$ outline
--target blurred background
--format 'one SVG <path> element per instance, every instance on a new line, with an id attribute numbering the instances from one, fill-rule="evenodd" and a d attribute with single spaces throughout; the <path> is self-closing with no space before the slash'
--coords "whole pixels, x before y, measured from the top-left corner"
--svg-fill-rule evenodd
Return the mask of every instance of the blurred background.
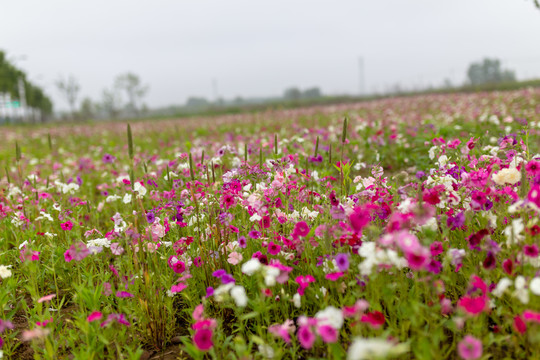
<path id="1" fill-rule="evenodd" d="M 540 4 L 535 0 L 385 0 L 286 1 L 210 0 L 187 1 L 175 0 L 101 0 L 87 1 L 63 0 L 5 0 L 0 3 L 0 123 L 6 123 L 166 117 L 212 113 L 229 113 L 277 107 L 332 103 L 429 92 L 473 91 L 540 86 Z"/>

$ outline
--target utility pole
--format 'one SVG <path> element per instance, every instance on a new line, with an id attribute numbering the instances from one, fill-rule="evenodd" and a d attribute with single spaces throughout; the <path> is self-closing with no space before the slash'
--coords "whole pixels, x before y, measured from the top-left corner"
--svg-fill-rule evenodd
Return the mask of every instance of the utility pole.
<path id="1" fill-rule="evenodd" d="M 214 78 L 212 80 L 212 85 L 214 101 L 217 105 L 218 98 L 218 95 L 217 80 L 218 79 Z"/>
<path id="2" fill-rule="evenodd" d="M 22 115 L 23 122 L 26 122 L 26 116 L 27 106 L 26 101 L 25 86 L 24 81 L 22 77 L 18 77 L 18 86 L 19 98 L 21 107 Z"/>
<path id="3" fill-rule="evenodd" d="M 364 63 L 364 59 L 361 55 L 359 58 L 359 94 L 360 96 L 364 96 L 365 94 L 365 82 Z"/>

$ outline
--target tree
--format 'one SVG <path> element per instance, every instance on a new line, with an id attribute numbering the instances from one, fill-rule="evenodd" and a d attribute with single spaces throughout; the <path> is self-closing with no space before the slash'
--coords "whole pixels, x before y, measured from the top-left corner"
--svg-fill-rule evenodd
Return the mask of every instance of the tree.
<path id="1" fill-rule="evenodd" d="M 40 110 L 41 121 L 46 119 L 48 115 L 52 114 L 53 105 L 51 101 L 41 88 L 28 81 L 25 72 L 15 67 L 7 58 L 6 54 L 2 51 L 0 51 L 0 93 L 8 94 L 13 98 L 19 99 L 19 79 L 21 79 L 23 83 L 26 95 L 26 102 L 28 107 Z"/>
<path id="2" fill-rule="evenodd" d="M 209 106 L 209 101 L 202 97 L 189 97 L 186 102 L 186 106 L 187 108 L 200 109 L 205 108 Z"/>
<path id="3" fill-rule="evenodd" d="M 119 93 L 113 88 L 112 90 L 104 89 L 102 93 L 102 101 L 100 105 L 100 110 L 108 117 L 113 119 L 118 117 L 120 113 L 121 109 L 121 105 L 122 101 Z"/>
<path id="4" fill-rule="evenodd" d="M 95 113 L 96 107 L 95 105 L 90 98 L 87 97 L 82 100 L 79 113 L 81 118 L 84 120 L 88 120 L 94 118 L 96 114 Z"/>
<path id="5" fill-rule="evenodd" d="M 320 90 L 318 87 L 314 87 L 304 90 L 304 91 L 302 95 L 303 98 L 312 99 L 320 98 L 322 95 Z"/>
<path id="6" fill-rule="evenodd" d="M 145 96 L 149 89 L 149 85 L 142 85 L 141 81 L 138 75 L 129 72 L 117 76 L 115 82 L 115 87 L 121 91 L 123 91 L 127 97 L 128 102 L 126 107 L 137 115 L 141 114 L 140 113 L 140 107 L 142 100 Z"/>
<path id="7" fill-rule="evenodd" d="M 502 70 L 500 60 L 494 59 L 485 58 L 482 63 L 472 63 L 469 67 L 467 74 L 471 85 L 475 86 L 482 84 L 492 83 L 511 82 L 516 81 L 515 72 L 508 70 Z"/>
<path id="8" fill-rule="evenodd" d="M 76 108 L 77 99 L 80 90 L 80 86 L 77 80 L 73 75 L 69 75 L 68 78 L 61 78 L 57 80 L 56 85 L 59 91 L 69 104 L 72 120 L 75 114 Z"/>
<path id="9" fill-rule="evenodd" d="M 297 88 L 296 87 L 293 87 L 286 89 L 283 96 L 285 100 L 294 100 L 292 101 L 298 100 L 300 99 L 302 95 L 301 91 Z"/>

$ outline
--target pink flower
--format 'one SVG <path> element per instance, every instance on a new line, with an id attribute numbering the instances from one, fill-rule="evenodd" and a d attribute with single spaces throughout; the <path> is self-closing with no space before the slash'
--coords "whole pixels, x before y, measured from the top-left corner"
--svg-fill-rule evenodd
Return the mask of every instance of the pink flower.
<path id="1" fill-rule="evenodd" d="M 528 200 L 533 203 L 537 206 L 540 207 L 540 185 L 536 185 L 532 186 L 528 194 Z"/>
<path id="2" fill-rule="evenodd" d="M 45 327 L 45 326 L 53 321 L 53 318 L 48 318 L 50 319 L 47 319 L 41 322 L 36 322 L 36 326 L 37 325 L 41 327 Z"/>
<path id="3" fill-rule="evenodd" d="M 90 251 L 87 247 L 83 242 L 79 242 L 79 243 L 74 244 L 64 253 L 65 261 L 69 262 L 73 260 L 78 261 L 80 261 L 89 255 L 90 255 Z"/>
<path id="4" fill-rule="evenodd" d="M 117 297 L 122 298 L 131 298 L 135 296 L 131 293 L 124 291 L 117 291 L 116 294 Z"/>
<path id="5" fill-rule="evenodd" d="M 468 314 L 476 315 L 482 312 L 486 309 L 487 305 L 487 297 L 483 295 L 476 297 L 465 296 L 460 299 L 458 303 L 458 306 L 464 309 Z"/>
<path id="6" fill-rule="evenodd" d="M 281 337 L 288 345 L 291 341 L 290 336 L 290 332 L 294 332 L 296 328 L 293 321 L 291 320 L 287 320 L 282 324 L 275 324 L 270 326 L 268 330 L 271 333 L 275 336 Z"/>
<path id="7" fill-rule="evenodd" d="M 96 321 L 101 319 L 103 315 L 102 314 L 102 313 L 98 311 L 94 311 L 87 317 L 87 321 L 90 322 Z"/>
<path id="8" fill-rule="evenodd" d="M 179 260 L 178 259 L 176 256 L 173 255 L 169 257 L 168 262 L 169 267 L 176 273 L 181 273 L 185 271 L 186 269 L 185 263 Z"/>
<path id="9" fill-rule="evenodd" d="M 172 293 L 175 293 L 180 292 L 186 288 L 188 286 L 182 283 L 178 283 L 180 284 L 174 285 L 170 289 Z"/>
<path id="10" fill-rule="evenodd" d="M 68 222 L 62 223 L 60 224 L 62 229 L 62 230 L 66 231 L 70 231 L 73 227 L 73 225 L 71 221 L 66 221 Z"/>
<path id="11" fill-rule="evenodd" d="M 429 263 L 430 259 L 430 251 L 422 247 L 419 247 L 414 250 L 406 252 L 404 257 L 407 259 L 409 267 L 413 270 L 422 270 Z"/>
<path id="12" fill-rule="evenodd" d="M 242 254 L 237 252 L 231 252 L 228 257 L 228 258 L 227 262 L 233 265 L 237 265 L 243 258 Z"/>
<path id="13" fill-rule="evenodd" d="M 196 306 L 192 314 L 193 319 L 198 322 L 198 321 L 202 321 L 204 318 L 203 314 L 204 312 L 204 308 L 203 304 L 200 304 Z"/>
<path id="14" fill-rule="evenodd" d="M 126 326 L 130 326 L 129 322 L 126 318 L 124 314 L 118 313 L 108 314 L 107 320 L 100 324 L 101 327 L 104 327 L 112 322 L 117 322 L 121 324 Z"/>
<path id="15" fill-rule="evenodd" d="M 372 325 L 370 326 L 376 329 L 378 328 L 385 323 L 385 319 L 383 314 L 381 312 L 377 311 L 373 311 L 362 316 L 360 321 Z"/>
<path id="16" fill-rule="evenodd" d="M 39 261 L 39 258 L 40 252 L 36 251 L 33 251 L 29 249 L 25 245 L 20 251 L 20 258 L 21 262 L 30 261 Z"/>
<path id="17" fill-rule="evenodd" d="M 300 236 L 304 237 L 308 235 L 310 230 L 310 229 L 306 222 L 305 221 L 301 221 L 297 223 L 296 224 L 293 232 L 296 236 Z"/>
<path id="18" fill-rule="evenodd" d="M 535 322 L 540 323 L 540 313 L 529 310 L 525 310 L 523 314 L 523 318 L 527 321 L 531 321 Z"/>
<path id="19" fill-rule="evenodd" d="M 338 337 L 338 333 L 336 329 L 329 325 L 323 325 L 319 327 L 318 327 L 317 331 L 320 336 L 325 343 L 334 343 L 337 341 Z"/>
<path id="20" fill-rule="evenodd" d="M 40 298 L 37 302 L 40 303 L 47 302 L 51 300 L 55 297 L 56 297 L 56 294 L 51 294 Z"/>
<path id="21" fill-rule="evenodd" d="M 342 272 L 333 272 L 335 273 L 330 273 L 325 276 L 326 279 L 331 281 L 335 281 L 337 280 L 345 274 Z"/>
<path id="22" fill-rule="evenodd" d="M 113 255 L 117 255 L 118 256 L 123 254 L 125 250 L 124 249 L 118 242 L 114 242 L 116 243 L 111 243 L 110 248 L 111 251 Z"/>
<path id="23" fill-rule="evenodd" d="M 540 175 L 540 162 L 534 160 L 530 160 L 525 167 L 525 169 L 527 172 L 529 176 L 534 177 L 538 175 Z"/>
<path id="24" fill-rule="evenodd" d="M 299 285 L 298 293 L 301 295 L 304 295 L 305 291 L 305 290 L 309 285 L 311 283 L 315 281 L 314 277 L 310 275 L 305 275 L 307 276 L 298 276 L 295 280 Z"/>
<path id="25" fill-rule="evenodd" d="M 301 326 L 298 331 L 297 337 L 301 345 L 304 349 L 310 349 L 313 345 L 316 339 L 316 337 L 308 326 Z"/>
<path id="26" fill-rule="evenodd" d="M 351 226 L 356 233 L 360 233 L 364 227 L 365 227 L 369 224 L 370 220 L 371 220 L 370 215 L 368 210 L 362 207 L 356 207 L 353 212 L 349 215 L 349 219 Z"/>
<path id="27" fill-rule="evenodd" d="M 271 241 L 268 245 L 268 253 L 272 255 L 276 255 L 279 254 L 280 250 L 281 250 L 281 246 Z"/>
<path id="28" fill-rule="evenodd" d="M 514 324 L 514 329 L 521 334 L 525 333 L 527 329 L 526 325 L 521 316 L 515 316 L 513 326 Z"/>
<path id="29" fill-rule="evenodd" d="M 463 340 L 459 342 L 458 346 L 458 353 L 461 358 L 465 360 L 470 360 L 479 359 L 482 355 L 482 342 L 474 337 L 467 334 Z"/>
<path id="30" fill-rule="evenodd" d="M 211 329 L 207 328 L 203 328 L 196 330 L 194 335 L 193 337 L 193 341 L 195 345 L 198 349 L 202 351 L 206 351 L 210 350 L 213 346 L 214 345 L 212 340 L 213 332 Z"/>

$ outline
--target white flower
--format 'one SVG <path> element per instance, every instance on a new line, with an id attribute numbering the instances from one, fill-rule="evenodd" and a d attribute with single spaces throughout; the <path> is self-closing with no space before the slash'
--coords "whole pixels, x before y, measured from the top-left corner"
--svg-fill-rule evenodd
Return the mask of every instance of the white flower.
<path id="1" fill-rule="evenodd" d="M 214 299 L 218 302 L 220 302 L 224 300 L 225 298 L 225 294 L 228 294 L 231 289 L 233 288 L 234 284 L 235 283 L 227 283 L 229 284 L 224 284 L 215 289 L 214 294 Z"/>
<path id="2" fill-rule="evenodd" d="M 261 216 L 260 216 L 256 213 L 254 214 L 250 217 L 250 221 L 252 222 L 259 221 L 262 219 Z"/>
<path id="3" fill-rule="evenodd" d="M 21 249 L 25 246 L 28 245 L 28 241 L 26 239 L 24 242 L 19 245 L 19 249 Z"/>
<path id="4" fill-rule="evenodd" d="M 110 203 L 118 200 L 122 198 L 121 197 L 117 195 L 109 195 L 105 200 L 106 203 Z"/>
<path id="5" fill-rule="evenodd" d="M 100 238 L 102 239 L 97 239 L 91 240 L 87 242 L 87 246 L 92 247 L 101 247 L 99 248 L 105 247 L 109 248 L 111 244 L 111 241 L 106 238 Z"/>
<path id="6" fill-rule="evenodd" d="M 520 218 L 512 220 L 512 221 L 511 225 L 505 228 L 503 232 L 507 238 L 507 244 L 510 245 L 517 243 L 518 243 L 523 239 L 523 235 L 521 235 L 521 232 L 526 228 L 523 224 L 523 220 Z"/>
<path id="7" fill-rule="evenodd" d="M 540 277 L 536 277 L 532 279 L 529 285 L 529 288 L 533 294 L 538 295 L 540 295 Z"/>
<path id="8" fill-rule="evenodd" d="M 293 303 L 296 308 L 300 308 L 301 306 L 301 297 L 298 293 L 295 293 L 294 297 L 293 295 Z"/>
<path id="9" fill-rule="evenodd" d="M 315 318 L 319 319 L 318 325 L 329 325 L 338 331 L 343 326 L 344 318 L 341 310 L 336 308 L 332 306 L 328 306 L 327 308 L 316 313 Z"/>
<path id="10" fill-rule="evenodd" d="M 265 266 L 264 269 L 265 269 L 264 273 L 265 285 L 269 287 L 274 286 L 276 283 L 276 279 L 279 275 L 281 271 L 277 268 L 272 266 Z"/>
<path id="11" fill-rule="evenodd" d="M 238 307 L 245 307 L 247 304 L 248 298 L 247 298 L 245 289 L 241 286 L 235 286 L 230 290 L 230 294 L 233 298 L 235 302 Z"/>
<path id="12" fill-rule="evenodd" d="M 4 279 L 10 277 L 11 277 L 12 273 L 10 269 L 6 266 L 4 265 L 0 265 L 0 278 Z"/>
<path id="13" fill-rule="evenodd" d="M 497 297 L 501 297 L 504 292 L 512 285 L 512 281 L 510 279 L 506 278 L 502 278 L 499 282 L 496 287 L 492 292 L 493 295 Z"/>
<path id="14" fill-rule="evenodd" d="M 521 172 L 515 168 L 506 168 L 501 170 L 495 174 L 492 175 L 492 178 L 495 183 L 499 185 L 510 184 L 514 185 L 515 184 L 521 180 Z"/>
<path id="15" fill-rule="evenodd" d="M 241 269 L 244 274 L 248 275 L 252 275 L 259 270 L 262 266 L 258 259 L 254 258 L 252 258 L 243 264 Z"/>
<path id="16" fill-rule="evenodd" d="M 133 191 L 137 192 L 138 193 L 137 198 L 141 198 L 146 194 L 147 190 L 144 186 L 139 183 L 141 182 L 135 182 L 133 189 Z"/>
<path id="17" fill-rule="evenodd" d="M 515 290 L 513 295 L 519 299 L 523 304 L 528 304 L 529 302 L 529 293 L 527 289 L 525 289 L 526 282 L 524 277 L 520 275 L 516 277 L 515 284 Z"/>
<path id="18" fill-rule="evenodd" d="M 390 355 L 398 355 L 408 351 L 408 344 L 402 344 L 396 345 L 384 339 L 374 338 L 369 339 L 367 338 L 355 338 L 349 348 L 347 359 L 350 360 L 369 360 L 373 359 L 384 358 Z"/>
<path id="19" fill-rule="evenodd" d="M 132 199 L 132 195 L 128 193 L 126 193 L 122 201 L 123 201 L 124 204 L 128 204 L 131 203 Z"/>
<path id="20" fill-rule="evenodd" d="M 43 212 L 45 211 L 40 211 L 41 216 L 40 216 L 35 219 L 36 221 L 40 220 L 45 219 L 51 222 L 54 220 L 50 214 Z"/>
<path id="21" fill-rule="evenodd" d="M 259 352 L 264 358 L 269 359 L 273 359 L 275 354 L 273 349 L 271 346 L 264 344 L 259 344 L 258 347 Z"/>

